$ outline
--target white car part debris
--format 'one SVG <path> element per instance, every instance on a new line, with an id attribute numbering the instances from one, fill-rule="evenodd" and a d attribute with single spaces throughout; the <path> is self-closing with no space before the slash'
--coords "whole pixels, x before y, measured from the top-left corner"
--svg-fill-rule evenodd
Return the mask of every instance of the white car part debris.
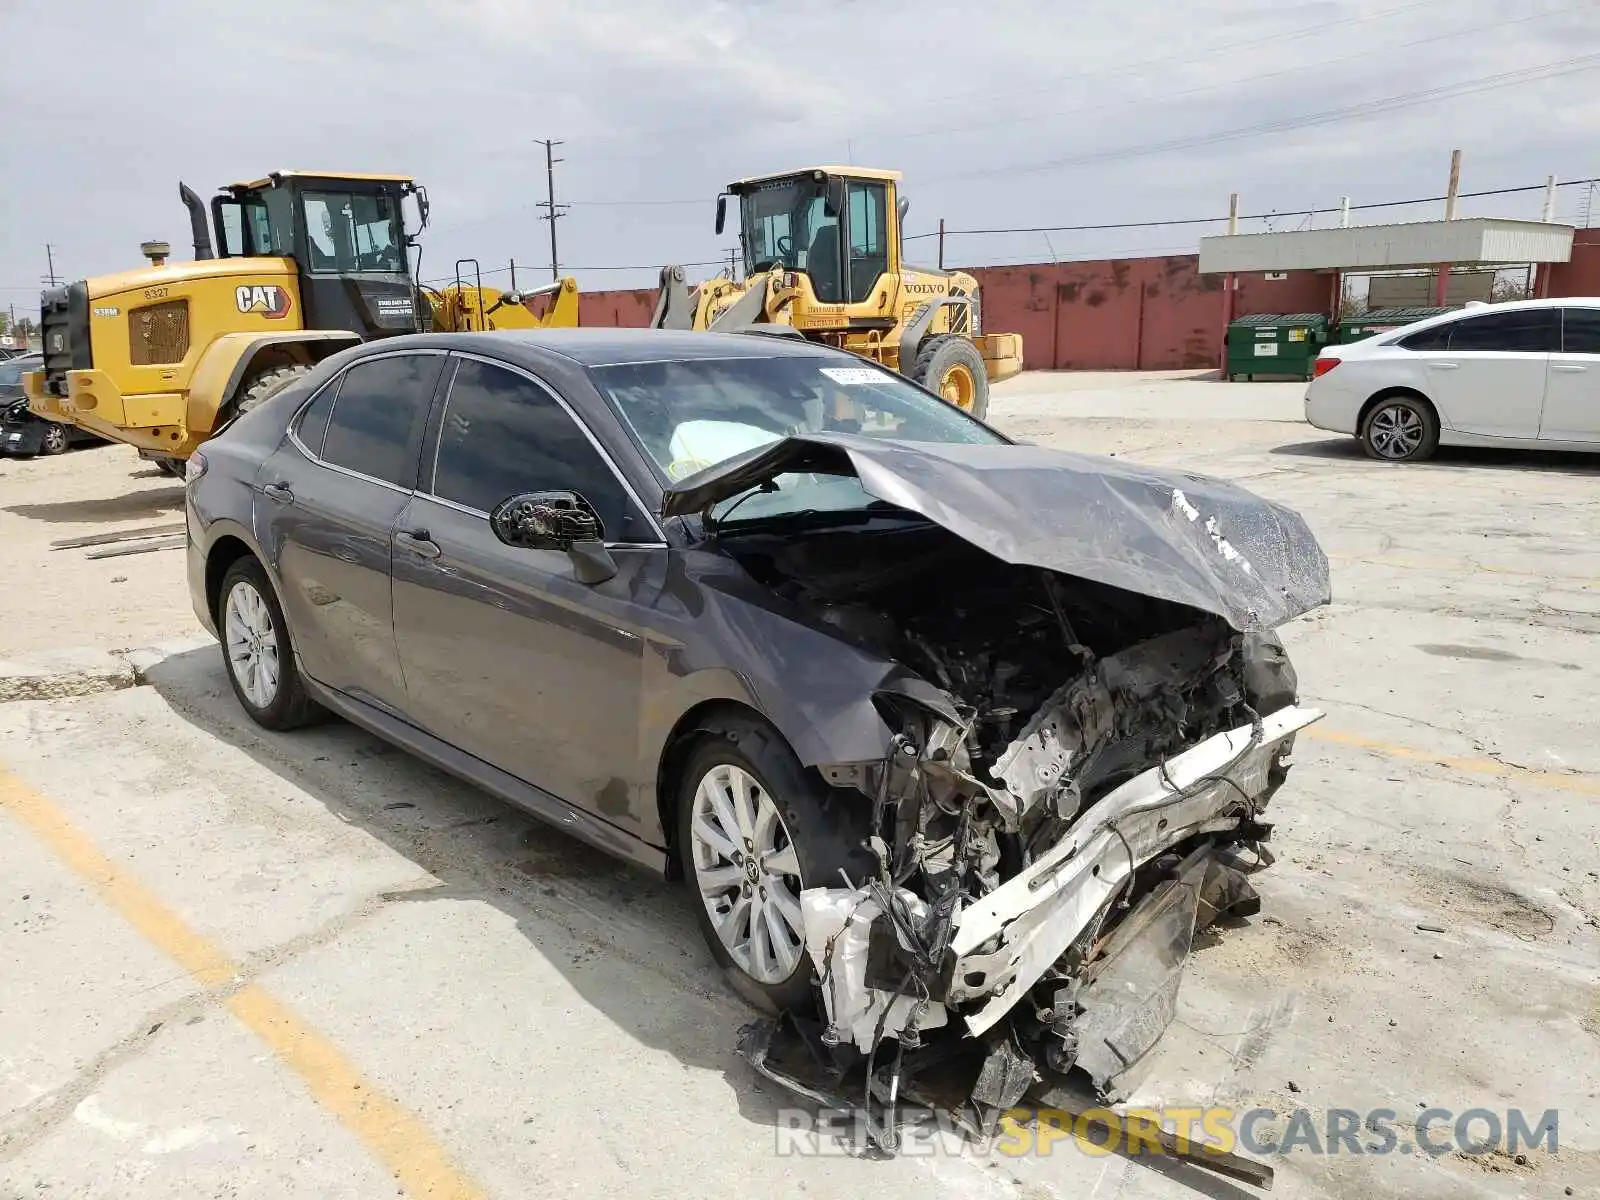
<path id="1" fill-rule="evenodd" d="M 873 923 L 882 916 L 882 910 L 866 889 L 814 888 L 801 891 L 800 902 L 806 947 L 821 980 L 829 1027 L 842 1038 L 852 1039 L 862 1052 L 869 1052 L 881 1036 L 897 1036 L 909 1026 L 917 1032 L 946 1025 L 949 1017 L 943 1005 L 912 994 L 897 996 L 891 991 L 869 987 L 866 982 L 869 942 Z M 913 917 L 921 920 L 927 912 L 927 904 L 902 888 L 896 893 Z"/>
<path id="2" fill-rule="evenodd" d="M 960 912 L 950 950 L 956 957 L 947 1003 L 958 1004 L 988 995 L 988 1001 L 965 1017 L 969 1033 L 980 1034 L 994 1026 L 1078 938 L 1133 871 L 1168 848 L 1198 834 L 1236 827 L 1240 800 L 1260 797 L 1268 788 L 1268 770 L 1286 738 L 1325 715 L 1320 711 L 1291 705 L 1263 718 L 1260 740 L 1252 749 L 1253 727 L 1243 726 L 1217 735 L 1122 784 L 1082 815 L 1052 849 L 1015 877 Z"/>

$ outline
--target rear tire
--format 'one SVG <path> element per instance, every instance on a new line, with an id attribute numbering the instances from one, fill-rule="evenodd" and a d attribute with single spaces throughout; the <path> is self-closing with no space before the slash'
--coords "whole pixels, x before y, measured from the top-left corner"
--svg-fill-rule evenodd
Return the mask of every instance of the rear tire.
<path id="1" fill-rule="evenodd" d="M 253 377 L 240 392 L 236 407 L 236 415 L 241 415 L 254 409 L 283 389 L 311 372 L 312 366 L 301 364 L 292 364 L 262 371 Z"/>
<path id="2" fill-rule="evenodd" d="M 967 337 L 957 334 L 943 334 L 928 338 L 919 349 L 911 374 L 914 380 L 960 409 L 981 420 L 986 416 L 989 391 L 988 378 L 982 357 L 974 343 Z"/>
<path id="3" fill-rule="evenodd" d="M 307 693 L 295 659 L 291 635 L 275 591 L 262 565 L 248 554 L 233 563 L 224 576 L 218 595 L 215 623 L 222 642 L 225 666 L 236 697 L 251 719 L 266 729 L 285 731 L 311 723 L 322 715 L 323 710 Z"/>
<path id="4" fill-rule="evenodd" d="M 797 899 L 804 888 L 843 886 L 840 869 L 859 882 L 872 872 L 872 859 L 865 847 L 868 800 L 828 786 L 802 766 L 788 745 L 773 729 L 752 719 L 730 718 L 708 724 L 688 756 L 676 793 L 677 846 L 696 919 L 715 960 L 728 972 L 733 988 L 753 1004 L 767 1011 L 813 1012 L 815 969 L 805 949 Z"/>
<path id="5" fill-rule="evenodd" d="M 1431 405 L 1419 396 L 1412 394 L 1396 394 L 1384 398 L 1373 405 L 1362 422 L 1358 436 L 1365 453 L 1370 457 L 1385 462 L 1417 462 L 1430 458 L 1437 449 L 1440 436 L 1439 421 Z"/>

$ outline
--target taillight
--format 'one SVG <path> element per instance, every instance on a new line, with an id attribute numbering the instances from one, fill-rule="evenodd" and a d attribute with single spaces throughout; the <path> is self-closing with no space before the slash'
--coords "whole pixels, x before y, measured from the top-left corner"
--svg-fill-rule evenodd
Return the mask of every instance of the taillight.
<path id="1" fill-rule="evenodd" d="M 206 469 L 207 465 L 204 455 L 198 451 L 194 451 L 187 459 L 184 478 L 186 484 L 191 483 L 199 479 Z"/>
<path id="2" fill-rule="evenodd" d="M 1339 365 L 1341 360 L 1335 357 L 1319 357 L 1314 363 L 1313 378 L 1319 378 L 1331 371 Z"/>

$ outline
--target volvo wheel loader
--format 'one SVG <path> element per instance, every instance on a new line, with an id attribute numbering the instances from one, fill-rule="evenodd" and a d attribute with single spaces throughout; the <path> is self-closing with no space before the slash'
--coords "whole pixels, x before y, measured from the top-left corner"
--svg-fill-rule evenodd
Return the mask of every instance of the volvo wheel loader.
<path id="1" fill-rule="evenodd" d="M 908 203 L 898 195 L 900 172 L 853 167 L 824 166 L 735 181 L 716 200 L 716 232 L 723 233 L 729 196 L 737 198 L 745 279 L 715 278 L 690 291 L 682 267 L 665 267 L 652 324 L 662 328 L 785 333 L 847 349 L 898 371 L 979 418 L 986 414 L 989 382 L 1007 379 L 1023 369 L 1020 334 L 983 332 L 978 284 L 971 274 L 905 266 L 900 232 Z"/>
<path id="2" fill-rule="evenodd" d="M 42 297 L 43 368 L 24 379 L 32 412 L 130 445 L 175 475 L 198 444 L 335 352 L 361 341 L 430 329 L 530 328 L 577 324 L 576 283 L 569 279 L 539 291 L 558 293 L 545 316 L 534 315 L 530 297 L 462 283 L 427 295 L 414 280 L 409 252 L 429 217 L 426 189 L 402 175 L 283 171 L 222 188 L 206 208 L 193 190 L 180 183 L 180 196 L 189 213 L 195 262 L 169 262 L 169 245 L 159 241 L 142 245 L 149 266 L 48 289 Z M 408 233 L 402 205 L 412 199 L 416 229 Z"/>

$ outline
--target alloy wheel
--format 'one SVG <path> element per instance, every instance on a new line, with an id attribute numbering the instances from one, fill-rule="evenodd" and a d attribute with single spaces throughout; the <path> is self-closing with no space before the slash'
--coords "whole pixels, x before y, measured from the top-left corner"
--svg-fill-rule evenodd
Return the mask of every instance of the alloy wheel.
<path id="1" fill-rule="evenodd" d="M 65 450 L 67 446 L 67 438 L 66 431 L 58 425 L 52 425 L 44 431 L 42 441 L 44 451 L 49 454 L 59 453 Z"/>
<path id="2" fill-rule="evenodd" d="M 270 610 L 261 595 L 251 583 L 241 580 L 234 585 L 226 600 L 224 616 L 224 636 L 229 667 L 242 690 L 256 708 L 267 709 L 276 698 L 280 678 L 279 641 Z"/>
<path id="3" fill-rule="evenodd" d="M 792 976 L 804 950 L 799 894 L 802 887 L 798 855 L 776 804 L 759 781 L 737 765 L 723 763 L 706 770 L 693 795 L 690 832 L 695 883 L 720 941 L 737 967 L 762 984 L 779 984 Z"/>
<path id="4" fill-rule="evenodd" d="M 1382 458 L 1395 460 L 1405 459 L 1414 455 L 1422 443 L 1425 431 L 1421 417 L 1408 405 L 1392 404 L 1379 409 L 1370 419 L 1369 435 L 1372 446 Z"/>

